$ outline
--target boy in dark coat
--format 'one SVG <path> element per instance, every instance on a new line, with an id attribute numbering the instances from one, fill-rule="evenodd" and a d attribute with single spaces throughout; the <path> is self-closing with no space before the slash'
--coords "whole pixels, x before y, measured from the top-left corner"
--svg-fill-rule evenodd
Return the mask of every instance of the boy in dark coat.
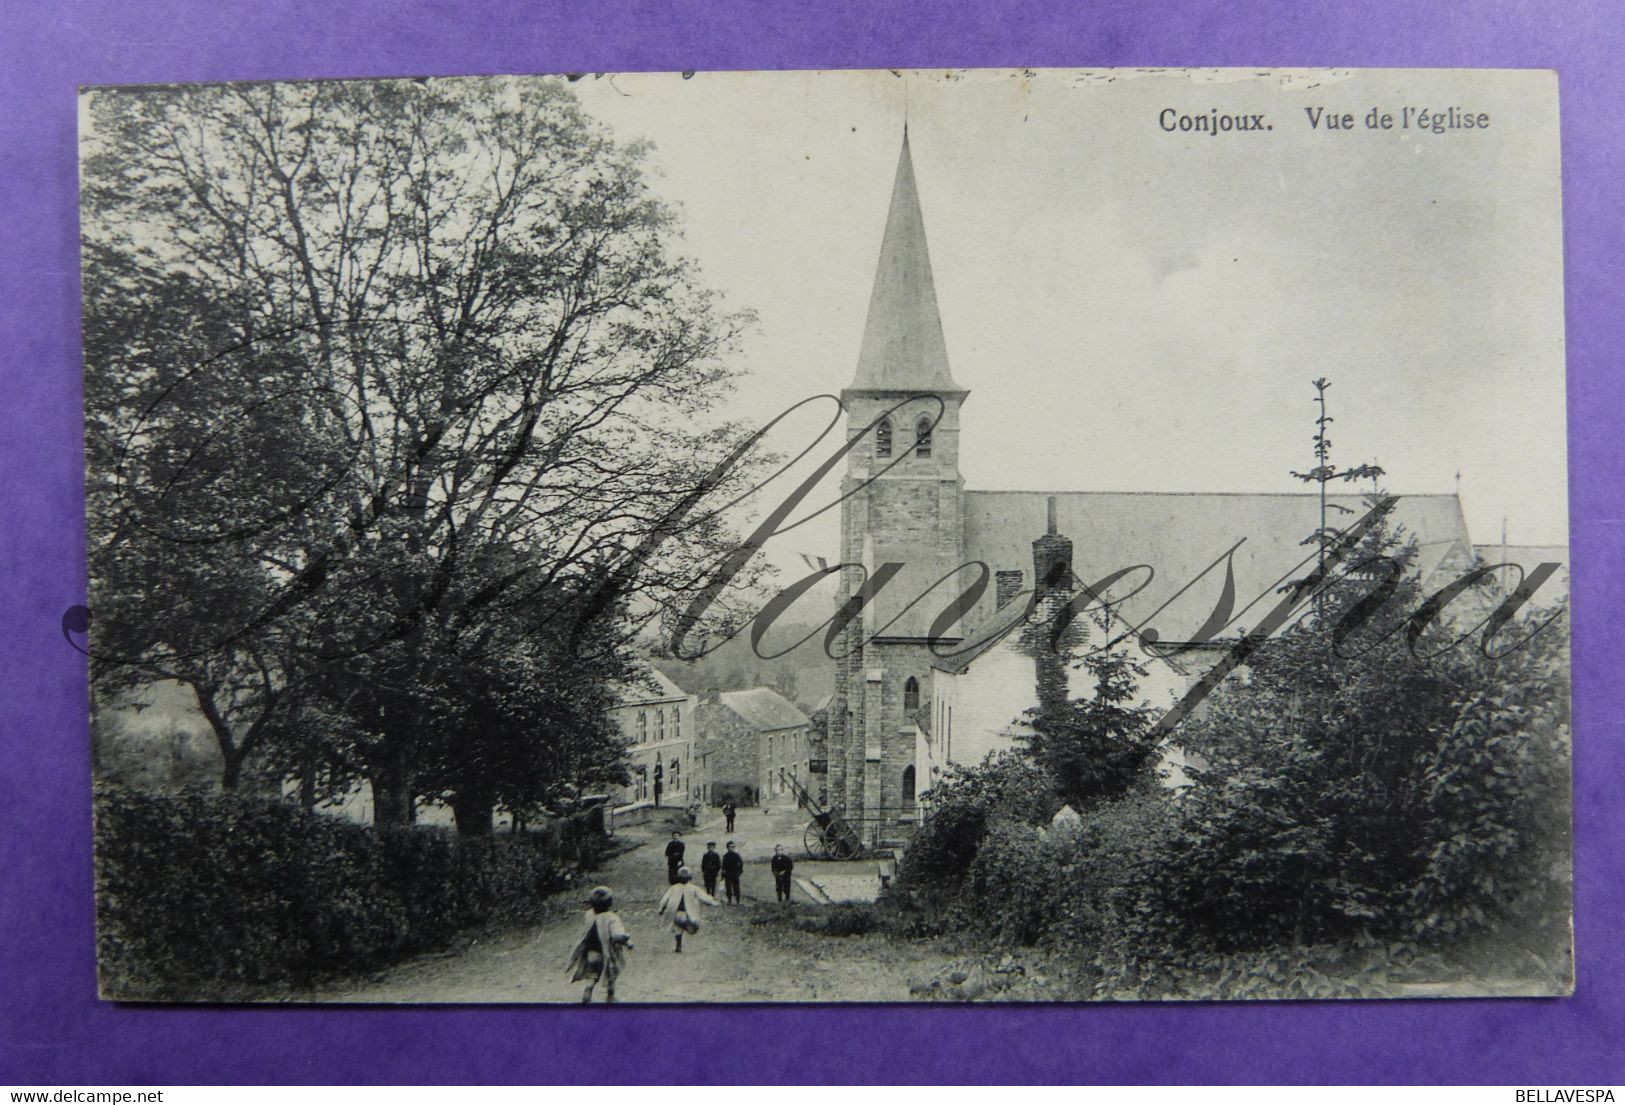
<path id="1" fill-rule="evenodd" d="M 791 883 L 793 867 L 793 860 L 785 854 L 782 846 L 776 844 L 771 862 L 771 869 L 774 876 L 777 901 L 788 903 L 791 899 Z"/>
<path id="2" fill-rule="evenodd" d="M 725 900 L 729 902 L 740 903 L 741 899 L 740 886 L 740 879 L 744 865 L 742 856 L 737 852 L 733 840 L 726 843 L 726 852 L 721 858 L 721 869 L 725 890 Z"/>
<path id="3" fill-rule="evenodd" d="M 668 871 L 668 884 L 674 884 L 678 881 L 677 876 L 678 871 L 683 865 L 684 854 L 686 849 L 678 831 L 672 831 L 671 839 L 666 846 L 665 855 Z"/>
<path id="4" fill-rule="evenodd" d="M 701 871 L 706 893 L 715 896 L 717 879 L 722 866 L 722 857 L 716 850 L 716 842 L 708 842 L 706 851 L 701 860 Z"/>
<path id="5" fill-rule="evenodd" d="M 723 811 L 726 821 L 726 830 L 730 832 L 734 831 L 737 808 L 731 800 L 723 804 Z"/>

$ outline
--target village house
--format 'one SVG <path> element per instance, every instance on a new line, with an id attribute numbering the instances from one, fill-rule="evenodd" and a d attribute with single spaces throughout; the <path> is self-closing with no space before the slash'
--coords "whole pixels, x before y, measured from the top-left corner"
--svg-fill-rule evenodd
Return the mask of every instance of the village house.
<path id="1" fill-rule="evenodd" d="M 730 800 L 743 805 L 762 804 L 784 799 L 795 800 L 793 782 L 808 785 L 812 724 L 807 715 L 773 689 L 760 687 L 749 690 L 717 693 L 709 692 L 698 708 L 698 724 L 702 737 L 700 755 L 704 760 L 702 801 L 715 805 Z"/>
<path id="2" fill-rule="evenodd" d="M 694 756 L 696 737 L 694 699 L 653 666 L 644 666 L 637 679 L 622 688 L 612 714 L 628 746 L 631 781 L 612 795 L 617 806 L 645 802 L 656 804 L 687 805 L 700 799 L 702 786 Z"/>

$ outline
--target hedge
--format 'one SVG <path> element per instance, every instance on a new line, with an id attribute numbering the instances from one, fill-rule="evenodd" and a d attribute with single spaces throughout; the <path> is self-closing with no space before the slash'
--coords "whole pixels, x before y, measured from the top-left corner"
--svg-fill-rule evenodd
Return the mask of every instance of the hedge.
<path id="1" fill-rule="evenodd" d="M 578 872 L 594 865 L 602 855 L 603 837 L 586 817 L 558 821 L 534 832 L 467 839 L 439 827 L 382 831 L 280 802 L 216 796 L 157 797 L 119 790 L 98 793 L 96 803 L 98 961 L 103 997 L 120 1000 L 230 1000 L 287 988 L 309 987 L 326 978 L 381 968 L 405 957 L 446 947 L 465 932 L 535 920 L 548 897 L 567 887 Z"/>

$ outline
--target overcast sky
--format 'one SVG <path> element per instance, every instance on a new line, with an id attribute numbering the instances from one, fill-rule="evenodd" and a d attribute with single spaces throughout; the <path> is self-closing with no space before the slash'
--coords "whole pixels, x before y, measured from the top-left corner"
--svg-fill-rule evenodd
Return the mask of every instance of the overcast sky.
<path id="1" fill-rule="evenodd" d="M 1311 467 L 1312 377 L 1329 376 L 1337 463 L 1381 462 L 1399 493 L 1460 491 L 1474 541 L 1498 542 L 1504 516 L 1514 545 L 1566 542 L 1560 209 L 1556 79 L 1545 73 L 1376 71 L 1311 75 L 1046 73 L 852 73 L 625 75 L 576 82 L 583 103 L 622 137 L 651 139 L 657 190 L 683 207 L 688 251 L 732 304 L 759 313 L 739 361 L 748 371 L 733 412 L 759 422 L 812 393 L 837 391 L 853 377 L 906 112 L 952 372 L 970 394 L 962 413 L 961 468 L 970 489 L 1299 491 L 1287 470 Z M 1163 131 L 1158 118 L 1170 107 L 1176 115 L 1261 114 L 1270 131 L 1220 135 Z M 1402 107 L 1487 113 L 1488 129 L 1401 132 Z M 777 542 L 781 564 L 792 550 L 834 556 L 836 527 L 832 512 Z M 1308 107 L 1355 115 L 1353 132 L 1311 129 Z M 1367 130 L 1362 122 L 1372 106 L 1394 115 L 1393 130 Z"/>

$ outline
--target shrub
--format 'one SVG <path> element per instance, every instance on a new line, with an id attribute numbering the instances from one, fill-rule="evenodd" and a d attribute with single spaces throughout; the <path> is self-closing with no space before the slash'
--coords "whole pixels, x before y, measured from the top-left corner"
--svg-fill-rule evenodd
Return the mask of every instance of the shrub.
<path id="1" fill-rule="evenodd" d="M 1344 941 L 1358 937 L 1437 943 L 1467 935 L 1529 908 L 1567 914 L 1567 883 L 1560 875 L 1568 854 L 1568 721 L 1566 637 L 1561 626 L 1550 629 L 1527 649 L 1491 661 L 1462 649 L 1422 662 L 1396 637 L 1350 660 L 1331 649 L 1327 632 L 1312 624 L 1284 633 L 1259 652 L 1249 679 L 1224 686 L 1209 699 L 1210 711 L 1187 730 L 1210 763 L 1184 803 L 1181 823 L 1145 879 L 1147 911 L 1162 920 L 1164 944 L 1223 951 Z"/>
<path id="2" fill-rule="evenodd" d="M 442 829 L 418 828 L 383 832 L 274 801 L 194 796 L 169 798 L 111 790 L 97 795 L 98 951 L 103 993 L 127 1000 L 243 996 L 274 986 L 309 986 L 325 976 L 376 969 L 409 955 L 448 946 L 461 932 L 535 919 L 546 897 L 566 887 L 576 872 L 596 860 L 601 841 L 572 820 L 534 833 L 464 840 Z"/>
<path id="3" fill-rule="evenodd" d="M 898 885 L 910 892 L 933 898 L 953 892 L 970 868 L 993 820 L 1006 820 L 1030 824 L 1045 823 L 1061 805 L 1049 776 L 1020 753 L 1003 753 L 970 768 L 951 767 L 944 780 L 921 796 L 929 811 L 904 856 L 898 872 Z"/>
<path id="4" fill-rule="evenodd" d="M 1178 821 L 1172 799 L 1158 790 L 1144 790 L 1087 808 L 1077 823 L 1044 828 L 1010 821 L 995 822 L 985 836 L 950 911 L 957 928 L 1000 945 L 1047 945 L 1091 948 L 1121 940 L 1123 927 L 1142 924 L 1136 910 L 1142 874 Z"/>
<path id="5" fill-rule="evenodd" d="M 794 925 L 801 931 L 831 936 L 858 936 L 873 932 L 882 926 L 876 907 L 871 905 L 856 903 L 837 903 L 797 917 Z"/>
<path id="6" fill-rule="evenodd" d="M 1371 997 L 1390 994 L 1397 963 L 1417 957 L 1416 948 L 1398 948 L 1363 939 L 1330 945 L 1278 946 L 1249 952 L 1227 953 L 1200 951 L 1127 958 L 1111 950 L 1093 957 L 1085 979 L 1070 979 L 1079 996 L 1106 999 L 1248 1000 L 1252 999 L 1309 1000 Z"/>
<path id="7" fill-rule="evenodd" d="M 952 915 L 956 928 L 1002 943 L 1033 944 L 1070 898 L 1069 873 L 1063 874 L 1057 849 L 1037 827 L 1021 823 L 999 822 L 991 826 L 970 865 Z"/>

